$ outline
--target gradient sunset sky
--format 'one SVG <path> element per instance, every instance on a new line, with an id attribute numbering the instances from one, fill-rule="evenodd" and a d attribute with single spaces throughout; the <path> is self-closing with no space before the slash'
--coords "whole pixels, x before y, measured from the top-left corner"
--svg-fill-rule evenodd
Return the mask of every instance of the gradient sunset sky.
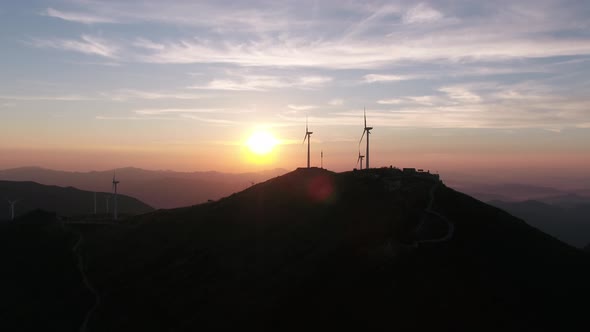
<path id="1" fill-rule="evenodd" d="M 446 172 L 480 169 L 511 171 L 516 169 L 586 175 L 590 167 L 590 2 L 586 1 L 196 1 L 63 1 L 3 1 L 0 5 L 0 168 L 33 165 L 64 170 L 99 170 L 129 166 L 151 169 L 241 171 L 277 168 L 293 169 L 305 165 L 306 149 L 302 144 L 307 115 L 312 136 L 312 165 L 319 166 L 322 149 L 326 168 L 342 171 L 354 168 L 363 126 L 363 106 L 367 109 L 368 125 L 372 126 L 371 166 L 415 167 Z M 270 131 L 281 143 L 265 158 L 254 157 L 243 144 L 254 131 Z"/>

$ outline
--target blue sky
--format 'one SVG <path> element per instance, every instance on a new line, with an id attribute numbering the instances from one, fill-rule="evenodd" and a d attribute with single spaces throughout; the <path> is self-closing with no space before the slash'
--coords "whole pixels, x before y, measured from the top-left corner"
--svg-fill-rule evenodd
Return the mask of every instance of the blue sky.
<path id="1" fill-rule="evenodd" d="M 252 131 L 264 128 L 282 139 L 282 155 L 266 166 L 298 167 L 306 115 L 314 132 L 314 148 L 331 151 L 333 169 L 344 170 L 353 166 L 362 129 L 362 109 L 366 107 L 370 125 L 374 126 L 372 159 L 384 165 L 400 163 L 454 167 L 453 160 L 474 161 L 474 165 L 488 164 L 492 155 L 523 168 L 523 155 L 537 163 L 552 162 L 557 167 L 586 167 L 590 148 L 590 3 L 586 1 L 434 1 L 103 1 L 70 0 L 66 1 L 4 1 L 0 7 L 0 127 L 3 137 L 0 148 L 13 157 L 0 163 L 1 168 L 36 162 L 42 166 L 68 168 L 54 159 L 71 160 L 75 154 L 85 156 L 86 161 L 70 168 L 97 168 L 133 165 L 149 168 L 242 170 L 250 168 L 240 160 L 207 157 L 219 153 L 230 156 Z"/>

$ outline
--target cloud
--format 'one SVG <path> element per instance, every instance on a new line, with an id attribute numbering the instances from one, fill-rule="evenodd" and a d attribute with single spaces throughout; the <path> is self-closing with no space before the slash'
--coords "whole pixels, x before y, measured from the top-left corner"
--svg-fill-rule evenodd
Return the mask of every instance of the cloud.
<path id="1" fill-rule="evenodd" d="M 449 86 L 447 87 L 443 87 L 438 90 L 445 93 L 452 99 L 457 100 L 462 102 L 466 102 L 475 103 L 481 101 L 481 97 L 474 93 L 463 87 L 457 86 Z"/>
<path id="2" fill-rule="evenodd" d="M 416 78 L 416 76 L 406 75 L 394 75 L 374 74 L 368 74 L 362 77 L 365 83 L 385 82 L 398 81 L 408 80 Z"/>
<path id="3" fill-rule="evenodd" d="M 61 39 L 49 39 L 45 40 L 39 39 L 35 39 L 30 43 L 34 46 L 42 48 L 52 48 L 73 51 L 86 54 L 103 56 L 109 58 L 116 58 L 119 47 L 110 42 L 100 38 L 88 35 L 82 35 L 81 40 Z"/>
<path id="4" fill-rule="evenodd" d="M 399 104 L 403 102 L 401 99 L 382 99 L 377 101 L 378 104 L 387 105 L 395 105 Z"/>
<path id="5" fill-rule="evenodd" d="M 135 110 L 134 113 L 141 115 L 148 115 L 169 114 L 175 114 L 198 113 L 214 113 L 222 111 L 219 109 L 141 109 L 139 110 Z"/>
<path id="6" fill-rule="evenodd" d="M 197 100 L 203 98 L 203 96 L 192 93 L 169 92 L 149 91 L 138 90 L 132 89 L 122 89 L 112 92 L 104 92 L 100 93 L 101 96 L 109 100 L 118 101 L 125 101 L 134 99 L 157 100 L 173 99 L 184 100 Z"/>
<path id="7" fill-rule="evenodd" d="M 139 48 L 142 48 L 150 50 L 163 50 L 165 46 L 162 44 L 156 43 L 148 39 L 143 38 L 139 38 L 134 41 L 132 45 Z"/>
<path id="8" fill-rule="evenodd" d="M 96 16 L 91 14 L 78 12 L 70 12 L 62 11 L 51 8 L 47 8 L 45 12 L 41 14 L 43 15 L 60 19 L 68 21 L 87 24 L 106 23 L 117 23 L 117 21 L 112 18 L 108 17 Z"/>
<path id="9" fill-rule="evenodd" d="M 314 105 L 300 105 L 290 104 L 286 106 L 292 110 L 299 111 L 304 111 L 314 109 L 318 107 Z"/>
<path id="10" fill-rule="evenodd" d="M 439 20 L 444 16 L 440 12 L 434 9 L 428 5 L 423 3 L 420 3 L 407 11 L 403 17 L 403 22 L 407 24 L 426 23 L 435 21 Z"/>
<path id="11" fill-rule="evenodd" d="M 181 117 L 184 118 L 198 121 L 216 125 L 238 125 L 241 123 L 238 121 L 236 121 L 224 119 L 220 119 L 210 118 L 188 114 L 182 114 Z"/>
<path id="12" fill-rule="evenodd" d="M 136 114 L 141 115 L 162 115 L 166 114 L 173 115 L 173 114 L 180 115 L 195 114 L 199 113 L 206 114 L 239 114 L 248 113 L 252 111 L 249 109 L 235 108 L 237 109 L 223 108 L 163 108 L 161 109 L 140 109 L 132 111 Z"/>
<path id="13" fill-rule="evenodd" d="M 89 96 L 77 95 L 55 95 L 51 96 L 45 95 L 0 95 L 0 99 L 12 100 L 25 101 L 78 101 L 95 100 L 95 98 Z"/>
<path id="14" fill-rule="evenodd" d="M 267 91 L 271 89 L 287 88 L 310 89 L 317 89 L 332 81 L 332 77 L 318 76 L 302 76 L 293 78 L 284 76 L 258 75 L 246 74 L 234 74 L 232 78 L 222 79 L 215 79 L 209 82 L 205 85 L 194 85 L 186 88 L 193 89 L 216 90 L 243 91 Z"/>
<path id="15" fill-rule="evenodd" d="M 343 105 L 344 101 L 344 100 L 336 98 L 331 100 L 327 103 L 330 105 L 333 106 L 338 106 Z"/>

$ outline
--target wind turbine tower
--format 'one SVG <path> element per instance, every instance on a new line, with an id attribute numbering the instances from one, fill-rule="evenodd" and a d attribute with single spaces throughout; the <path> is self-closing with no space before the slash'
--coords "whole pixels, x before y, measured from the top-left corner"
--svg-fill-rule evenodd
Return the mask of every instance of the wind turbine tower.
<path id="1" fill-rule="evenodd" d="M 363 133 L 359 142 L 359 146 L 360 145 L 365 134 L 366 132 L 366 165 L 365 169 L 369 169 L 370 165 L 369 162 L 370 148 L 369 142 L 370 130 L 374 129 L 372 128 L 374 127 L 367 127 L 366 115 L 366 111 L 364 108 L 364 128 Z"/>
<path id="2" fill-rule="evenodd" d="M 113 210 L 114 220 L 117 220 L 118 218 L 117 198 L 117 187 L 120 182 L 121 181 L 116 180 L 115 171 L 113 175 L 112 186 L 114 194 L 113 201 Z"/>
<path id="3" fill-rule="evenodd" d="M 306 132 L 304 137 L 303 144 L 304 144 L 307 139 L 308 144 L 307 149 L 307 168 L 310 168 L 310 144 L 311 134 L 313 134 L 313 132 L 310 132 L 308 129 L 308 125 L 307 116 L 306 119 Z"/>
<path id="4" fill-rule="evenodd" d="M 10 209 L 11 221 L 13 221 L 15 216 L 15 204 L 19 201 L 17 200 L 12 201 L 8 200 L 9 206 L 10 204 Z"/>
<path id="5" fill-rule="evenodd" d="M 323 149 L 321 152 L 321 167 L 323 170 Z"/>
<path id="6" fill-rule="evenodd" d="M 365 156 L 361 155 L 360 150 L 359 152 L 358 158 L 357 160 L 357 164 L 360 165 L 360 170 L 364 169 L 363 168 L 363 160 Z"/>

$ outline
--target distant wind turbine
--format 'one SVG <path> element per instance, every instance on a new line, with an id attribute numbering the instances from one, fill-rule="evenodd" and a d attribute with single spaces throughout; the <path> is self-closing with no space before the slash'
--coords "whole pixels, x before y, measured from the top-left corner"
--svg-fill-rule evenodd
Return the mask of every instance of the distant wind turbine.
<path id="1" fill-rule="evenodd" d="M 370 130 L 374 129 L 372 128 L 374 127 L 367 127 L 366 115 L 366 111 L 364 108 L 364 128 L 363 133 L 359 142 L 359 147 L 362 142 L 362 140 L 366 132 L 366 167 L 364 168 L 368 169 L 370 168 L 369 159 L 369 146 L 370 148 L 369 142 Z"/>
<path id="2" fill-rule="evenodd" d="M 363 164 L 362 166 L 363 160 L 365 156 L 361 155 L 360 151 L 359 150 L 358 159 L 357 157 L 357 162 L 356 164 L 360 166 L 360 170 L 364 169 L 363 168 Z"/>
<path id="3" fill-rule="evenodd" d="M 323 170 L 323 149 L 321 152 L 321 167 Z"/>
<path id="4" fill-rule="evenodd" d="M 113 202 L 114 220 L 117 220 L 118 218 L 117 198 L 117 187 L 120 182 L 121 181 L 116 180 L 115 170 L 113 174 L 112 186 L 114 194 Z"/>
<path id="5" fill-rule="evenodd" d="M 308 121 L 306 116 L 306 132 L 304 137 L 303 144 L 304 144 L 307 139 L 308 144 L 307 149 L 307 168 L 310 168 L 310 144 L 311 134 L 313 134 L 313 132 L 310 132 L 308 129 Z"/>
<path id="6" fill-rule="evenodd" d="M 15 204 L 19 201 L 17 200 L 13 200 L 15 201 L 8 200 L 8 204 L 10 205 L 10 211 L 11 221 L 13 221 L 15 216 Z"/>

